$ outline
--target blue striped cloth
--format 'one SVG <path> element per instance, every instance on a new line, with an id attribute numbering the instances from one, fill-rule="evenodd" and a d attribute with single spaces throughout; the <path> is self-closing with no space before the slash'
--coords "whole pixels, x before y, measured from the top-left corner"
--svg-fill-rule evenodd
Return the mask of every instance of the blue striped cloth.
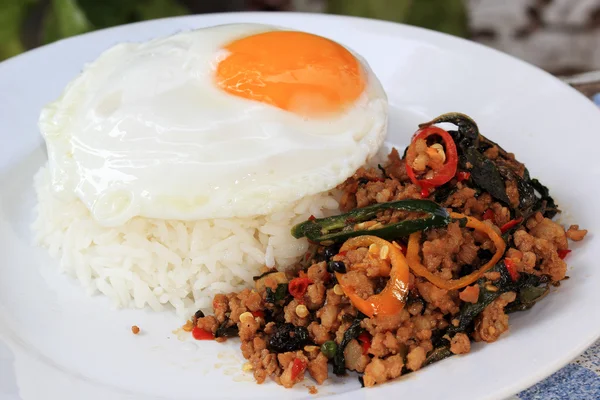
<path id="1" fill-rule="evenodd" d="M 600 341 L 598 341 L 577 359 L 546 379 L 507 400 L 600 400 Z"/>
<path id="2" fill-rule="evenodd" d="M 580 400 L 600 400 L 600 340 L 593 345 L 584 354 L 568 365 L 554 374 L 530 388 L 507 400 L 563 400 L 567 399 Z M 591 97 L 595 104 L 600 105 L 600 92 Z"/>

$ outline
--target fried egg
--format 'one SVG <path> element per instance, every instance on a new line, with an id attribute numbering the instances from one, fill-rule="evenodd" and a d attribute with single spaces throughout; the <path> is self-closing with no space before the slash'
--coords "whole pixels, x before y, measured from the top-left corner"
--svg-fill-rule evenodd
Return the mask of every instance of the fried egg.
<path id="1" fill-rule="evenodd" d="M 95 220 L 105 226 L 118 226 L 135 216 L 152 218 L 189 220 L 267 215 L 306 196 L 330 190 L 350 176 L 377 152 L 384 139 L 387 125 L 387 99 L 380 83 L 364 59 L 338 43 L 313 34 L 258 24 L 233 24 L 195 30 L 142 43 L 121 43 L 104 52 L 67 86 L 59 99 L 44 107 L 38 125 L 47 144 L 53 192 L 63 198 L 77 197 L 87 206 Z"/>

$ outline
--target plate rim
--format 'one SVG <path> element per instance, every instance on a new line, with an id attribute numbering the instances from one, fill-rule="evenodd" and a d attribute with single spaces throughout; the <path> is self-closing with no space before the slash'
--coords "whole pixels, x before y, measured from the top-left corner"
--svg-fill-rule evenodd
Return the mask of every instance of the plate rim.
<path id="1" fill-rule="evenodd" d="M 593 103 L 581 93 L 563 81 L 544 70 L 523 60 L 501 51 L 467 39 L 428 29 L 390 21 L 379 20 L 361 17 L 329 14 L 319 14 L 296 12 L 228 12 L 226 13 L 196 14 L 174 17 L 170 17 L 138 22 L 101 29 L 67 38 L 35 48 L 0 62 L 0 76 L 3 72 L 5 67 L 14 63 L 26 62 L 27 58 L 42 51 L 46 51 L 73 41 L 77 41 L 95 36 L 103 36 L 109 31 L 124 29 L 129 29 L 134 26 L 149 25 L 158 22 L 164 22 L 173 21 L 174 33 L 182 20 L 201 20 L 207 17 L 218 19 L 225 15 L 229 18 L 236 15 L 241 17 L 253 16 L 260 20 L 265 16 L 271 17 L 279 15 L 290 15 L 303 19 L 320 19 L 325 21 L 333 19 L 340 20 L 345 20 L 349 22 L 356 21 L 369 25 L 388 26 L 392 28 L 401 27 L 435 37 L 436 36 L 456 42 L 460 42 L 462 46 L 479 49 L 478 51 L 491 52 L 513 63 L 518 63 L 521 67 L 535 70 L 537 74 L 541 74 L 568 89 L 582 100 L 589 102 L 590 106 L 594 107 Z M 495 392 L 493 398 L 501 398 L 513 395 L 541 381 L 566 365 L 592 345 L 600 338 L 600 329 L 596 332 L 589 332 L 587 341 L 581 342 L 571 351 L 564 354 L 553 365 L 545 365 L 537 369 L 538 373 L 534 375 L 530 375 Z M 389 391 L 384 388 L 402 384 L 400 382 L 390 382 L 373 390 Z M 341 393 L 329 397 L 336 399 L 351 393 Z M 101 382 L 95 382 L 95 384 L 107 385 Z M 178 30 L 188 30 L 182 27 Z"/>
<path id="2" fill-rule="evenodd" d="M 490 51 L 501 57 L 504 57 L 518 63 L 527 68 L 533 69 L 549 78 L 564 85 L 583 99 L 591 102 L 587 97 L 567 83 L 543 69 L 517 57 L 492 47 L 461 37 L 423 27 L 385 20 L 381 20 L 365 17 L 336 14 L 287 11 L 236 11 L 232 12 L 223 12 L 199 14 L 192 14 L 179 16 L 158 18 L 149 20 L 135 22 L 99 29 L 65 38 L 31 49 L 11 57 L 0 62 L 0 69 L 4 65 L 32 54 L 38 51 L 47 49 L 53 46 L 63 44 L 73 40 L 78 40 L 96 35 L 102 35 L 109 31 L 155 23 L 162 22 L 210 17 L 219 18 L 224 16 L 239 15 L 246 15 L 258 17 L 280 15 L 293 15 L 302 18 L 337 19 L 351 21 L 359 21 L 368 24 L 386 25 L 392 27 L 401 26 L 406 29 L 418 31 L 428 35 L 443 37 L 447 40 L 457 41 L 469 47 L 477 48 L 484 51 Z"/>

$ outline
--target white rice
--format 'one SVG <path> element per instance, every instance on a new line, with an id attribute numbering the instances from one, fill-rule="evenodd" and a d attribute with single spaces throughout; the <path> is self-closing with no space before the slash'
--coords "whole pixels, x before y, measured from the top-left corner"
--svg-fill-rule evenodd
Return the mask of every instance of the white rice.
<path id="1" fill-rule="evenodd" d="M 253 284 L 252 277 L 258 274 L 264 265 L 284 268 L 298 261 L 308 249 L 307 240 L 295 240 L 290 234 L 291 227 L 313 215 L 318 218 L 338 212 L 338 203 L 333 193 L 329 192 L 307 197 L 293 204 L 289 208 L 269 215 L 250 218 L 240 218 L 188 221 L 151 219 L 136 217 L 119 227 L 104 227 L 97 224 L 81 201 L 66 202 L 55 197 L 50 189 L 48 169 L 44 166 L 36 175 L 34 182 L 38 200 L 36 220 L 33 225 L 36 244 L 48 248 L 50 255 L 58 259 L 60 270 L 76 278 L 90 296 L 99 292 L 109 297 L 115 307 L 143 308 L 147 306 L 159 312 L 169 304 L 184 318 L 191 310 L 209 307 L 216 293 L 235 291 Z"/>

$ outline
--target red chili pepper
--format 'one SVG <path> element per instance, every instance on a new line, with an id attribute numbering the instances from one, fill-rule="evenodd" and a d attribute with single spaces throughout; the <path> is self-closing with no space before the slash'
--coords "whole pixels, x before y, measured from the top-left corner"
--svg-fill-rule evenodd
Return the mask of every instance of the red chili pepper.
<path id="1" fill-rule="evenodd" d="M 196 327 L 195 326 L 192 330 L 192 336 L 197 340 L 212 340 L 214 339 L 214 335 L 210 332 L 200 328 Z"/>
<path id="2" fill-rule="evenodd" d="M 512 228 L 518 224 L 524 219 L 522 217 L 510 221 L 503 225 L 500 229 L 502 233 L 504 233 Z"/>
<path id="3" fill-rule="evenodd" d="M 303 277 L 300 277 L 293 279 L 289 282 L 288 287 L 288 291 L 293 297 L 297 299 L 301 299 L 304 295 L 309 285 L 313 283 L 309 278 Z"/>
<path id="4" fill-rule="evenodd" d="M 494 213 L 492 209 L 487 209 L 484 213 L 482 217 L 483 220 L 491 220 L 493 223 L 495 219 L 495 217 Z"/>
<path id="5" fill-rule="evenodd" d="M 457 173 L 456 177 L 458 182 L 464 181 L 469 179 L 471 174 L 470 172 L 461 171 Z"/>
<path id="6" fill-rule="evenodd" d="M 504 263 L 510 276 L 513 281 L 517 281 L 519 278 L 519 274 L 516 268 L 516 266 L 513 260 L 509 258 L 505 258 Z"/>
<path id="7" fill-rule="evenodd" d="M 564 249 L 562 250 L 558 250 L 558 255 L 560 259 L 564 259 L 572 250 L 568 249 Z"/>
<path id="8" fill-rule="evenodd" d="M 298 358 L 297 358 L 295 359 L 294 359 L 291 371 L 291 379 L 294 380 L 298 377 L 298 375 L 304 371 L 307 365 L 306 362 Z"/>
<path id="9" fill-rule="evenodd" d="M 357 339 L 361 344 L 363 355 L 367 354 L 371 346 L 371 337 L 368 333 L 364 332 L 357 337 Z"/>
<path id="10" fill-rule="evenodd" d="M 456 146 L 453 139 L 447 131 L 438 127 L 430 126 L 416 132 L 410 145 L 407 151 L 406 160 L 406 167 L 407 173 L 412 182 L 425 190 L 442 185 L 451 180 L 456 174 L 458 162 L 458 156 Z M 415 145 L 417 139 L 426 139 L 431 136 L 437 136 L 441 136 L 445 149 L 446 161 L 441 168 L 434 170 L 434 177 L 420 180 L 416 178 L 416 174 L 411 165 L 414 161 L 417 155 Z"/>
<path id="11" fill-rule="evenodd" d="M 317 218 L 313 215 L 310 215 L 308 218 L 309 221 L 315 220 Z"/>
<path id="12" fill-rule="evenodd" d="M 421 193 L 420 192 L 421 198 L 426 198 L 430 196 L 430 192 L 428 188 L 426 186 L 422 186 Z"/>
<path id="13" fill-rule="evenodd" d="M 251 314 L 255 317 L 265 318 L 264 317 L 264 312 L 262 310 L 258 310 L 256 311 L 252 311 Z"/>

